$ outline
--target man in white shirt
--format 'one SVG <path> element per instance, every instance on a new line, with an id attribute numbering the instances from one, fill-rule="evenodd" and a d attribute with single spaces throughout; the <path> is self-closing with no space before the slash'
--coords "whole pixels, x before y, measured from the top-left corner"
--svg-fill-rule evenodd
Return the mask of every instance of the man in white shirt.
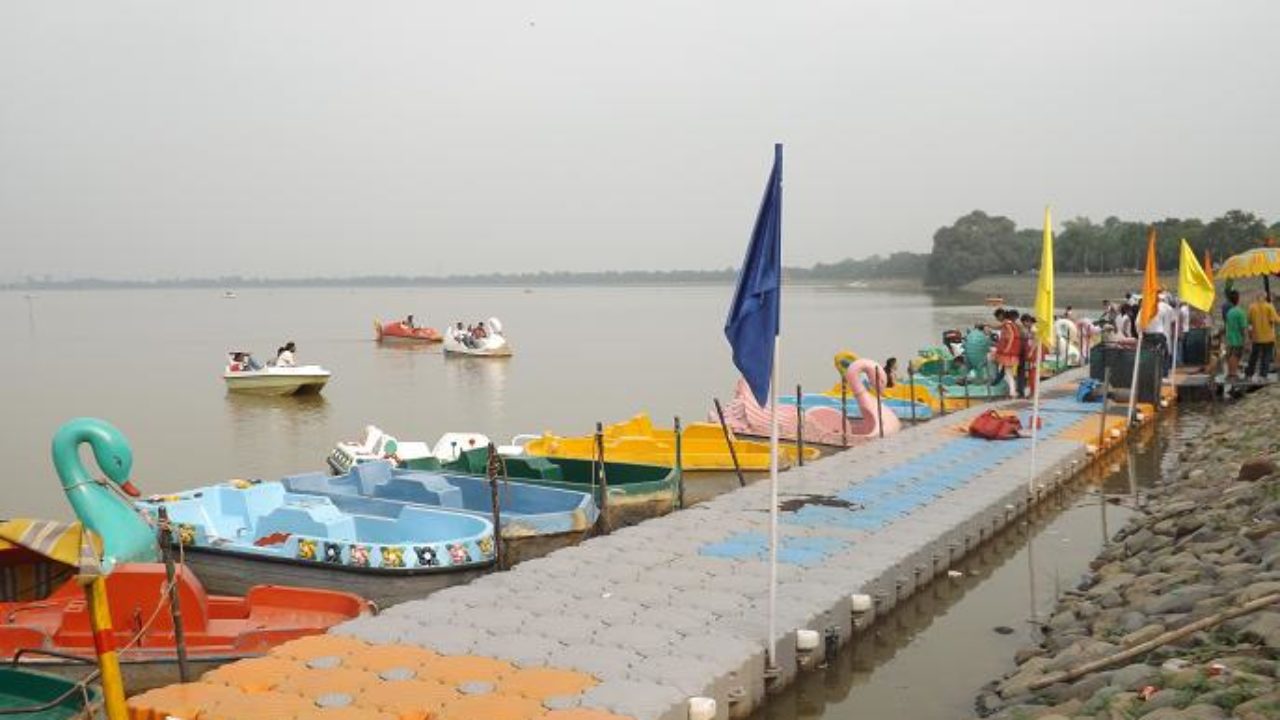
<path id="1" fill-rule="evenodd" d="M 1170 352 L 1173 331 L 1178 319 L 1178 314 L 1169 301 L 1168 293 L 1160 293 L 1155 315 L 1143 330 L 1148 339 L 1149 346 L 1160 345 L 1164 350 L 1164 370 L 1166 374 L 1170 371 L 1172 360 Z"/>

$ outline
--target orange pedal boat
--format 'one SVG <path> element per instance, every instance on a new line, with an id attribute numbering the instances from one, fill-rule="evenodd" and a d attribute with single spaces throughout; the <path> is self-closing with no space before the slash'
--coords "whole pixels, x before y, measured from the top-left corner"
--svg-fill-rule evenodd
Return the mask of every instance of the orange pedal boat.
<path id="1" fill-rule="evenodd" d="M 253 586 L 244 597 L 209 595 L 193 573 L 181 565 L 174 568 L 191 677 L 229 661 L 265 654 L 269 649 L 291 639 L 325 632 L 332 625 L 373 612 L 370 603 L 351 593 L 271 585 Z M 18 660 L 25 666 L 75 678 L 94 668 L 94 638 L 84 594 L 72 572 L 57 577 L 43 571 L 34 573 L 6 573 L 9 579 L 23 577 L 35 581 L 24 586 L 26 600 L 0 602 L 0 661 Z M 173 622 L 165 589 L 166 569 L 161 563 L 129 563 L 117 565 L 106 578 L 112 621 L 127 691 L 131 693 L 179 681 Z M 0 551 L 0 563 L 6 570 L 15 571 L 14 560 L 29 567 L 40 560 L 22 549 Z M 39 597 L 40 580 L 66 578 L 44 597 Z M 7 593 L 0 586 L 0 597 L 12 598 L 14 587 L 11 583 Z M 14 558 L 13 552 L 29 556 Z"/>
<path id="2" fill-rule="evenodd" d="M 434 328 L 413 326 L 408 325 L 403 321 L 394 321 L 385 323 L 375 320 L 374 325 L 377 341 L 390 344 L 422 344 L 442 342 L 443 338 L 440 332 Z"/>

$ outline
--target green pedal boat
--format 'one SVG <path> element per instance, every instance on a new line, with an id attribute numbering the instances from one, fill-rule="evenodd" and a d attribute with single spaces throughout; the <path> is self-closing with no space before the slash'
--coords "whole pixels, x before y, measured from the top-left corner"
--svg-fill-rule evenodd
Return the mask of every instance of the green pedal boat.
<path id="1" fill-rule="evenodd" d="M 100 693 L 94 685 L 82 687 L 73 681 L 50 674 L 7 666 L 0 666 L 0 713 L 0 717 L 24 720 L 63 720 L 75 718 L 98 718 L 104 716 L 99 709 Z"/>

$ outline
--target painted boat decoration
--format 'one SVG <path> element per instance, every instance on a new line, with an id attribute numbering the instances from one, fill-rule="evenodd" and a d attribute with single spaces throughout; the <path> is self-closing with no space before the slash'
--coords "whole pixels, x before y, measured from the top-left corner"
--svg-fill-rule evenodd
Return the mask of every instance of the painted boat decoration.
<path id="1" fill-rule="evenodd" d="M 892 408 L 882 406 L 878 414 L 874 397 L 863 383 L 863 378 L 878 382 L 882 388 L 887 377 L 878 364 L 865 358 L 854 362 L 847 371 L 849 387 L 853 388 L 853 404 L 860 409 L 858 416 L 842 416 L 838 406 L 834 407 L 819 406 L 803 409 L 804 420 L 802 429 L 793 405 L 787 412 L 779 408 L 778 419 L 779 437 L 794 442 L 802 434 L 805 443 L 841 447 L 879 436 L 882 421 L 885 435 L 899 432 L 901 425 Z M 759 404 L 744 380 L 740 379 L 735 390 L 735 396 L 724 408 L 725 424 L 737 434 L 758 437 L 768 437 L 771 431 L 771 408 Z M 709 414 L 710 419 L 719 419 L 713 409 Z"/>
<path id="2" fill-rule="evenodd" d="M 626 421 L 604 427 L 604 457 L 606 461 L 673 467 L 677 463 L 674 431 L 669 428 L 655 428 L 647 414 L 642 413 Z M 714 423 L 691 423 L 682 429 L 682 467 L 685 472 L 708 471 L 732 471 L 734 466 L 722 428 Z M 563 437 L 547 433 L 523 443 L 526 453 L 536 456 L 590 460 L 598 455 L 595 438 L 591 436 Z M 742 470 L 765 471 L 769 468 L 769 447 L 766 443 L 732 438 L 738 461 Z M 780 448 L 779 467 L 789 467 L 797 457 L 795 447 Z M 815 448 L 805 448 L 805 459 L 816 459 L 820 454 Z"/>
<path id="3" fill-rule="evenodd" d="M 493 517 L 493 490 L 488 479 L 469 475 L 397 469 L 388 460 L 359 463 L 349 472 L 336 476 L 317 472 L 286 476 L 280 482 L 288 492 L 321 496 L 330 499 L 341 511 L 386 517 L 403 504 L 447 509 L 488 519 Z M 593 528 L 599 514 L 594 499 L 586 492 L 515 482 L 501 482 L 497 489 L 505 565 L 544 555 L 556 549 L 577 543 Z"/>
<path id="4" fill-rule="evenodd" d="M 288 367 L 249 365 L 242 362 L 239 356 L 246 356 L 248 353 L 232 352 L 228 364 L 224 369 L 223 378 L 229 392 L 270 396 L 302 395 L 320 393 L 331 377 L 331 372 L 318 365 L 309 365 Z"/>
<path id="5" fill-rule="evenodd" d="M 175 582 L 183 611 L 183 627 L 190 666 L 200 672 L 234 660 L 261 655 L 274 646 L 288 640 L 325 631 L 328 627 L 373 611 L 368 603 L 351 593 L 265 585 L 252 587 L 244 597 L 208 595 L 192 571 L 181 565 L 176 568 Z M 27 598 L 0 598 L 0 615 L 11 620 L 0 627 L 0 662 L 14 662 L 72 678 L 82 677 L 95 659 L 94 637 L 80 585 L 71 567 L 54 563 L 42 570 L 40 556 L 20 548 L 0 550 L 0 570 L 15 577 L 63 578 L 47 595 L 39 591 L 41 583 L 25 586 L 37 591 Z M 118 563 L 106 579 L 116 648 L 129 694 L 179 681 L 172 618 L 165 593 L 166 569 L 161 563 Z M 23 652 L 32 648 L 61 655 Z M 140 629 L 138 620 L 151 621 Z"/>
<path id="6" fill-rule="evenodd" d="M 328 497 L 288 492 L 281 483 L 239 481 L 146 499 L 136 504 L 147 516 L 155 516 L 161 506 L 166 508 L 188 563 L 212 592 L 239 594 L 247 591 L 251 580 L 356 592 L 382 606 L 420 597 L 441 588 L 471 580 L 488 569 L 494 562 L 493 526 L 486 518 L 394 502 L 370 512 L 345 512 Z"/>
<path id="7" fill-rule="evenodd" d="M 441 342 L 444 338 L 439 331 L 434 328 L 411 326 L 402 321 L 392 321 L 385 323 L 375 320 L 374 325 L 376 340 L 385 344 L 428 344 Z"/>
<path id="8" fill-rule="evenodd" d="M 502 476 L 522 482 L 546 487 L 590 493 L 610 528 L 619 528 L 669 513 L 677 507 L 682 475 L 681 467 L 622 462 L 607 460 L 602 464 L 589 459 L 555 458 L 521 455 L 501 455 Z M 490 456 L 486 446 L 464 451 L 454 460 L 444 463 L 447 472 L 485 476 Z M 603 485 L 599 479 L 602 472 L 605 480 Z M 602 489 L 607 483 L 607 494 Z"/>
<path id="9" fill-rule="evenodd" d="M 485 327 L 486 335 L 478 339 L 465 331 L 460 322 L 445 329 L 443 341 L 443 350 L 448 355 L 487 357 L 508 357 L 512 355 L 512 349 L 504 334 L 501 322 L 495 317 L 490 317 Z"/>
<path id="10" fill-rule="evenodd" d="M 5 717 L 20 718 L 24 720 L 70 720 L 75 718 L 98 717 L 93 709 L 100 705 L 101 692 L 93 685 L 83 688 L 78 684 L 66 678 L 24 668 L 0 667 L 0 710 L 6 713 Z"/>
<path id="11" fill-rule="evenodd" d="M 334 474 L 345 474 L 358 464 L 378 460 L 389 460 L 400 468 L 430 471 L 440 470 L 443 464 L 456 459 L 464 451 L 488 447 L 490 439 L 483 434 L 467 432 L 452 432 L 444 434 L 432 445 L 419 441 L 401 441 L 385 432 L 375 425 L 366 425 L 362 441 L 339 441 L 326 459 L 326 463 Z M 505 456 L 516 456 L 524 453 L 523 447 L 517 444 L 497 446 L 499 453 Z"/>

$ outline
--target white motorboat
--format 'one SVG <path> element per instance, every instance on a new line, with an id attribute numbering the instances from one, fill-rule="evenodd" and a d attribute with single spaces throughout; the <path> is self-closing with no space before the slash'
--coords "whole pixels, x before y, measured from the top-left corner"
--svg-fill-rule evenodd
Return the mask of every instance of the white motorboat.
<path id="1" fill-rule="evenodd" d="M 485 336 L 477 338 L 463 330 L 459 330 L 455 324 L 446 329 L 443 341 L 443 350 L 448 355 L 461 355 L 487 357 L 508 357 L 512 355 L 512 350 L 502 331 L 502 323 L 496 318 L 488 318 Z"/>
<path id="2" fill-rule="evenodd" d="M 331 372 L 318 365 L 292 366 L 261 366 L 249 360 L 249 353 L 233 352 L 223 375 L 228 391 L 247 394 L 275 396 L 311 394 L 318 394 L 329 380 Z"/>

